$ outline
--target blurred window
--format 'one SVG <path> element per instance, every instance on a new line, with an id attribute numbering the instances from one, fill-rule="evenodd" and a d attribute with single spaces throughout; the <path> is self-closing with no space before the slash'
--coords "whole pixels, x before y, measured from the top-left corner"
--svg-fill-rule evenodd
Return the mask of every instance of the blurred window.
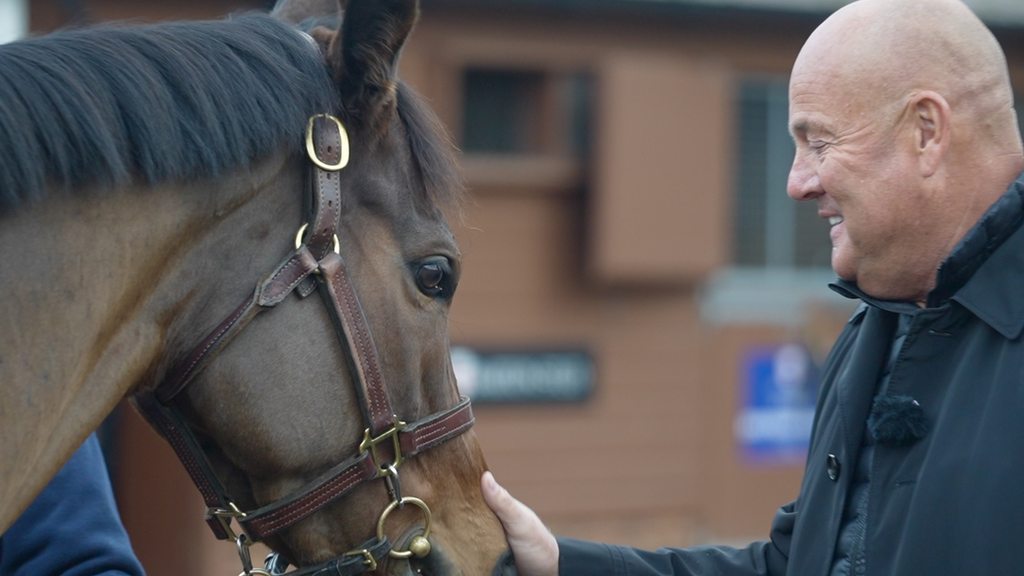
<path id="1" fill-rule="evenodd" d="M 585 155 L 589 140 L 589 118 L 591 83 L 587 74 L 539 70 L 468 67 L 463 73 L 463 95 L 461 148 L 467 153 L 514 155 L 535 154 L 580 158 Z"/>
<path id="2" fill-rule="evenodd" d="M 465 72 L 464 88 L 463 149 L 467 152 L 502 153 L 522 153 L 536 151 L 539 127 L 543 74 L 535 71 L 515 71 L 476 69 L 470 69 Z"/>
<path id="3" fill-rule="evenodd" d="M 829 268 L 831 248 L 828 222 L 817 216 L 817 202 L 797 202 L 786 196 L 786 184 L 795 149 L 788 131 L 788 78 L 747 78 L 738 86 L 738 146 L 734 218 L 734 266 L 788 269 Z"/>

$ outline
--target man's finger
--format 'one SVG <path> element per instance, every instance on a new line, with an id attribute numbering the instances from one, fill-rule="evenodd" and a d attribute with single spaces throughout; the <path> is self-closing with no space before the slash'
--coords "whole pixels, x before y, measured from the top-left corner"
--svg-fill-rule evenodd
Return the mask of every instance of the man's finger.
<path id="1" fill-rule="evenodd" d="M 557 542 L 537 515 L 529 508 L 511 496 L 511 494 L 497 483 L 490 472 L 485 472 L 481 480 L 481 486 L 485 501 L 498 517 L 504 527 L 507 539 L 512 550 L 520 576 L 558 576 L 558 549 Z"/>
<path id="2" fill-rule="evenodd" d="M 482 478 L 482 488 L 485 500 L 506 527 L 507 532 L 510 528 L 516 528 L 530 521 L 524 517 L 523 511 L 519 508 L 522 504 L 512 497 L 510 493 L 497 483 L 491 472 L 487 471 Z"/>

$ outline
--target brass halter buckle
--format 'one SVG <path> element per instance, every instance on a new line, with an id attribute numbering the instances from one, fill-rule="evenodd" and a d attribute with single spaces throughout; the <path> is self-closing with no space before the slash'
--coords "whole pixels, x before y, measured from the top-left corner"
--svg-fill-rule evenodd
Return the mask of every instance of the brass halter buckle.
<path id="1" fill-rule="evenodd" d="M 306 136 L 306 148 L 308 156 L 313 163 L 324 170 L 332 172 L 341 170 L 348 164 L 350 155 L 350 145 L 346 129 L 339 119 L 329 114 L 317 114 L 310 117 L 307 125 Z M 314 123 L 317 118 L 323 118 L 332 122 L 337 126 L 341 145 L 339 152 L 339 161 L 335 164 L 327 164 L 319 158 L 314 141 L 313 134 Z"/>
<path id="2" fill-rule="evenodd" d="M 361 453 L 369 451 L 372 460 L 377 470 L 377 478 L 388 476 L 391 472 L 391 469 L 397 468 L 403 460 L 399 436 L 399 432 L 406 428 L 407 424 L 396 419 L 396 423 L 388 430 L 376 437 L 372 437 L 369 427 L 364 432 L 364 438 L 359 447 Z M 382 442 L 389 439 L 393 440 L 394 460 L 390 465 L 386 464 L 382 464 L 382 458 L 378 451 L 377 445 Z"/>
<path id="3" fill-rule="evenodd" d="M 207 518 L 216 518 L 224 530 L 232 539 L 237 541 L 241 536 L 249 537 L 242 525 L 239 523 L 240 534 L 237 535 L 231 524 L 232 520 L 240 520 L 245 518 L 246 514 L 239 509 L 233 502 L 227 502 L 227 508 L 208 508 L 206 512 Z"/>
<path id="4" fill-rule="evenodd" d="M 362 556 L 364 565 L 366 566 L 366 571 L 373 572 L 377 570 L 378 564 L 376 559 L 368 549 L 358 549 L 346 553 L 343 555 L 349 557 L 358 556 Z"/>

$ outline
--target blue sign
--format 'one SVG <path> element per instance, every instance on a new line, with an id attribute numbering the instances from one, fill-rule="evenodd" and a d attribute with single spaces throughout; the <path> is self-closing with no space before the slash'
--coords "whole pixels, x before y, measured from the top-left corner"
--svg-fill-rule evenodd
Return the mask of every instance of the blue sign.
<path id="1" fill-rule="evenodd" d="M 745 355 L 741 382 L 740 403 L 734 423 L 734 434 L 740 452 L 746 461 L 761 464 L 803 464 L 806 457 L 813 420 L 820 372 L 805 347 L 798 344 L 786 344 L 777 347 L 752 349 Z"/>

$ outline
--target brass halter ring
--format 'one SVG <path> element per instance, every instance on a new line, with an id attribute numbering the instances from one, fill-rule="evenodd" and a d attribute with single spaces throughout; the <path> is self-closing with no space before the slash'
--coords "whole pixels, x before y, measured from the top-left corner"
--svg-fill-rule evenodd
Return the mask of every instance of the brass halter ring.
<path id="1" fill-rule="evenodd" d="M 416 497 L 405 497 L 400 500 L 391 502 L 382 513 L 377 525 L 377 538 L 381 541 L 384 537 L 384 525 L 389 514 L 398 507 L 408 503 L 419 507 L 423 513 L 425 522 L 423 533 L 413 538 L 407 550 L 401 551 L 393 549 L 389 552 L 390 556 L 396 558 L 408 558 L 414 555 L 419 558 L 425 557 L 430 551 L 430 544 L 428 539 L 431 527 L 431 513 L 426 503 Z"/>
<path id="2" fill-rule="evenodd" d="M 306 148 L 308 156 L 313 163 L 324 170 L 334 172 L 342 169 L 348 164 L 350 155 L 350 145 L 346 129 L 339 119 L 329 114 L 317 114 L 310 117 L 308 123 L 306 133 Z M 324 118 L 334 123 L 337 127 L 339 131 L 341 147 L 339 154 L 339 159 L 337 163 L 332 165 L 325 163 L 318 157 L 313 139 L 313 131 L 314 121 L 318 118 Z"/>
<path id="3" fill-rule="evenodd" d="M 304 223 L 299 229 L 296 235 L 295 242 L 295 249 L 298 250 L 302 244 L 303 239 L 303 235 L 308 226 L 308 223 Z M 333 238 L 334 250 L 335 254 L 340 254 L 340 243 L 337 235 L 335 234 Z"/>

